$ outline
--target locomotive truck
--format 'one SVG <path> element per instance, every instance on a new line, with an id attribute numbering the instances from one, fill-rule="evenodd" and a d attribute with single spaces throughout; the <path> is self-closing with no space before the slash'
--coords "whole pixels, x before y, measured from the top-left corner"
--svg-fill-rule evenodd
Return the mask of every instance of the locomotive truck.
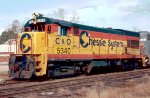
<path id="1" fill-rule="evenodd" d="M 48 77 L 78 74 L 82 73 L 87 74 L 91 72 L 93 68 L 98 68 L 103 66 L 107 66 L 112 69 L 116 68 L 120 68 L 126 70 L 126 69 L 143 68 L 143 55 L 141 54 L 141 50 L 139 44 L 140 36 L 138 32 L 135 32 L 126 30 L 118 29 L 102 28 L 73 23 L 62 20 L 55 19 L 46 17 L 40 14 L 34 14 L 33 18 L 27 21 L 27 22 L 24 26 L 24 32 L 18 34 L 16 45 L 16 53 L 10 55 L 9 64 L 9 71 L 8 73 L 10 77 L 15 78 L 25 78 L 29 79 L 33 77 L 49 76 Z"/>

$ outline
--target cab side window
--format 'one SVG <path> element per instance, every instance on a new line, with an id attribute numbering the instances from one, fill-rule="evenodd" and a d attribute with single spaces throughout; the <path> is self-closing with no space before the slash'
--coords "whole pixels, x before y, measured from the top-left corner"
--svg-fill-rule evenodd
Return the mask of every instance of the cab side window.
<path id="1" fill-rule="evenodd" d="M 67 36 L 67 30 L 68 28 L 64 26 L 59 26 L 58 31 L 58 35 L 63 36 Z"/>

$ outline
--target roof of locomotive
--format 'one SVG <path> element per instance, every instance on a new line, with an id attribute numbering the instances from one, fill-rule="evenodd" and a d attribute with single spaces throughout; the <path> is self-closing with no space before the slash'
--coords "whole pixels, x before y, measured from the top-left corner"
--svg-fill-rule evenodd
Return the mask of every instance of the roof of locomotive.
<path id="1" fill-rule="evenodd" d="M 122 35 L 131 36 L 140 37 L 140 36 L 139 32 L 135 32 L 126 30 L 118 29 L 114 29 L 102 28 L 90 26 L 80 24 L 68 22 L 68 21 L 61 20 L 45 17 L 36 17 L 37 22 L 39 18 L 40 19 L 44 19 L 42 20 L 44 24 L 57 24 L 68 27 L 76 27 L 83 30 L 87 30 L 101 32 L 115 34 Z M 31 19 L 23 26 L 26 27 L 31 27 L 29 26 L 34 24 L 30 21 L 32 21 L 35 19 Z"/>

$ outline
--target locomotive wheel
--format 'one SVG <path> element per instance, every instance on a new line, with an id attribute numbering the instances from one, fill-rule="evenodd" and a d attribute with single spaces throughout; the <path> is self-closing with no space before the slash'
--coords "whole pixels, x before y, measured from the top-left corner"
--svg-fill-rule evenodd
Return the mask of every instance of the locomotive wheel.
<path id="1" fill-rule="evenodd" d="M 90 74 L 91 70 L 92 70 L 92 66 L 91 65 L 87 65 L 81 68 L 82 69 L 82 73 L 89 74 Z"/>
<path id="2" fill-rule="evenodd" d="M 90 73 L 92 69 L 92 65 L 88 65 L 87 64 L 86 69 L 87 67 L 86 74 L 89 74 Z"/>

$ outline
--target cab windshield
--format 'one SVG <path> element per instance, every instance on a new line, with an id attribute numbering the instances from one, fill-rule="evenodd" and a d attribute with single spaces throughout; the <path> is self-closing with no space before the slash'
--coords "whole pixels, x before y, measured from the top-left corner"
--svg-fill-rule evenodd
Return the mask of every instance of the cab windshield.
<path id="1" fill-rule="evenodd" d="M 24 31 L 27 32 L 41 32 L 45 31 L 45 24 L 30 24 L 30 27 L 25 27 Z"/>
<path id="2" fill-rule="evenodd" d="M 31 27 L 31 31 L 33 32 L 37 31 L 41 32 L 45 31 L 45 25 L 43 24 L 37 24 L 33 25 L 33 24 L 29 27 Z"/>

